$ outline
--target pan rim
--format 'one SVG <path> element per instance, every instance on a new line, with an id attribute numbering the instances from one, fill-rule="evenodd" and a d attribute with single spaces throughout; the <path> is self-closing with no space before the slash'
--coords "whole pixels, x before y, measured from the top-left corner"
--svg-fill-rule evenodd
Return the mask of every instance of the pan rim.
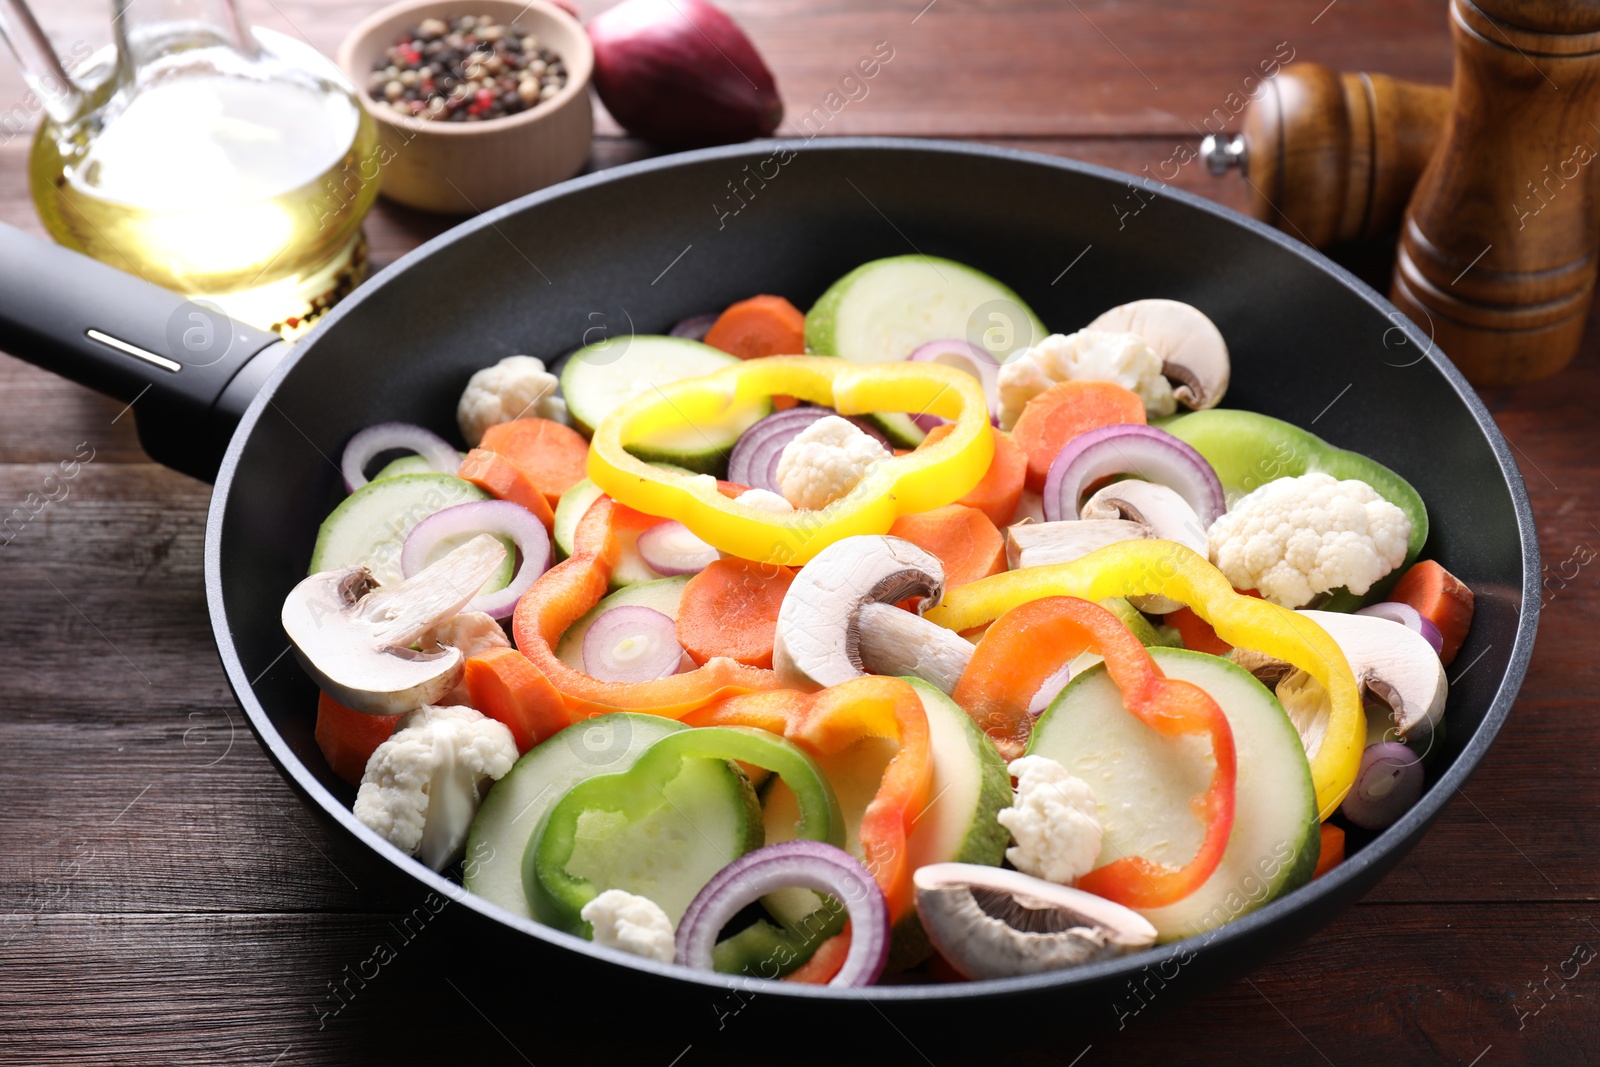
<path id="1" fill-rule="evenodd" d="M 923 138 L 840 137 L 760 141 L 656 157 L 587 174 L 520 198 L 465 221 L 401 257 L 332 309 L 315 334 L 284 357 L 249 405 L 225 452 L 208 511 L 204 553 L 206 598 L 214 637 L 229 685 L 264 750 L 295 789 L 415 882 L 517 932 L 583 955 L 709 990 L 751 992 L 797 999 L 860 1000 L 877 1003 L 983 999 L 1089 985 L 1191 953 L 1218 951 L 1260 936 L 1294 910 L 1321 908 L 1329 913 L 1319 929 L 1347 905 L 1345 887 L 1367 878 L 1373 866 L 1399 861 L 1473 773 L 1508 718 L 1526 674 L 1536 634 L 1539 612 L 1540 555 L 1531 503 L 1508 442 L 1479 397 L 1452 362 L 1387 299 L 1320 252 L 1248 216 L 1184 190 L 1164 186 L 1149 192 L 1244 228 L 1328 274 L 1400 328 L 1454 390 L 1489 445 L 1510 494 L 1521 546 L 1522 580 L 1517 628 L 1508 662 L 1483 719 L 1446 774 L 1431 785 L 1409 812 L 1347 861 L 1290 894 L 1208 932 L 1128 956 L 1057 972 L 978 982 L 837 989 L 688 970 L 611 950 L 505 911 L 408 857 L 357 820 L 349 808 L 318 782 L 288 746 L 258 699 L 232 640 L 223 596 L 221 546 L 223 521 L 243 448 L 283 380 L 315 345 L 316 338 L 398 274 L 464 236 L 534 206 L 588 188 L 701 162 L 764 156 L 780 151 L 817 152 L 886 151 L 974 156 L 1051 168 L 1121 183 L 1135 176 L 1094 164 L 1018 149 Z"/>

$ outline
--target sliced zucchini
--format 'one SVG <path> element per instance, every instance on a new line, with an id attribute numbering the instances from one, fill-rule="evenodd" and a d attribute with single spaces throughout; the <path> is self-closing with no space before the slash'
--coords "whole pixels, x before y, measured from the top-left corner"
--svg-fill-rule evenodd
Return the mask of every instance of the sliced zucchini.
<path id="1" fill-rule="evenodd" d="M 1156 928 L 1163 943 L 1196 935 L 1240 916 L 1309 881 L 1319 853 L 1318 809 L 1307 760 L 1297 732 L 1274 695 L 1248 672 L 1224 659 L 1188 650 L 1154 647 L 1148 652 L 1167 676 L 1192 682 L 1210 694 L 1228 717 L 1236 747 L 1237 773 L 1233 830 L 1221 864 L 1198 890 L 1174 904 L 1141 912 Z M 1106 840 L 1099 859 L 1101 866 L 1121 856 L 1140 856 L 1179 868 L 1191 860 L 1204 832 L 1189 802 L 1207 787 L 1212 765 L 1205 742 L 1192 737 L 1164 738 L 1127 711 L 1120 692 L 1102 664 L 1074 678 L 1035 725 L 1027 752 L 1055 759 L 1093 788 Z"/>
<path id="2" fill-rule="evenodd" d="M 836 281 L 806 314 L 807 350 L 819 355 L 839 356 L 859 364 L 903 361 L 917 348 L 930 341 L 959 338 L 986 349 L 1001 363 L 1047 336 L 1043 324 L 1014 291 L 984 273 L 947 259 L 914 254 L 869 261 Z M 873 417 L 897 447 L 915 447 L 925 436 L 905 414 L 881 413 Z"/>
<path id="3" fill-rule="evenodd" d="M 382 587 L 402 582 L 401 551 L 405 539 L 419 522 L 439 511 L 458 504 L 490 499 L 488 493 L 450 474 L 422 473 L 387 477 L 367 483 L 340 503 L 320 526 L 308 573 L 365 565 Z M 513 576 L 514 553 L 509 553 L 500 570 L 484 588 L 490 591 L 504 587 Z M 441 542 L 440 554 L 455 546 Z"/>
<path id="4" fill-rule="evenodd" d="M 562 370 L 561 387 L 573 419 L 586 434 L 591 434 L 604 418 L 624 402 L 653 387 L 708 374 L 738 362 L 737 358 L 693 340 L 660 336 L 635 336 L 608 340 L 573 353 Z M 671 463 L 698 473 L 724 474 L 729 452 L 745 429 L 772 411 L 770 400 L 735 407 L 716 420 L 688 420 L 628 447 L 630 452 L 644 460 Z"/>
<path id="5" fill-rule="evenodd" d="M 465 888 L 513 914 L 526 918 L 533 917 L 523 885 L 522 858 L 547 811 L 576 783 L 594 775 L 628 770 L 651 744 L 670 733 L 688 728 L 676 721 L 648 714 L 616 713 L 586 720 L 558 733 L 524 754 L 507 774 L 490 788 L 469 830 L 463 870 Z"/>

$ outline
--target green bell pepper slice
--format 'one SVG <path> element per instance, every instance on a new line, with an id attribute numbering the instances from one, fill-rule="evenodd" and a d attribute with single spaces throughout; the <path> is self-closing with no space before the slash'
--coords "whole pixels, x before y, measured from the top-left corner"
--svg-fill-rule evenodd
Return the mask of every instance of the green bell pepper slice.
<path id="1" fill-rule="evenodd" d="M 1365 604 L 1383 600 L 1401 574 L 1417 560 L 1428 537 L 1429 521 L 1425 503 L 1413 487 L 1393 470 L 1358 452 L 1342 449 L 1293 424 L 1255 412 L 1230 409 L 1214 409 L 1193 412 L 1160 420 L 1156 425 L 1191 445 L 1211 464 L 1231 500 L 1279 478 L 1322 472 L 1338 479 L 1355 479 L 1367 483 L 1381 496 L 1404 511 L 1411 523 L 1406 559 L 1362 598 L 1341 589 L 1320 606 L 1322 610 L 1351 611 Z"/>
<path id="2" fill-rule="evenodd" d="M 591 926 L 581 918 L 581 909 L 599 893 L 589 880 L 572 874 L 566 869 L 575 852 L 579 817 L 590 811 L 618 812 L 631 823 L 646 819 L 670 802 L 663 789 L 691 758 L 739 761 L 768 770 L 780 777 L 796 796 L 799 815 L 796 837 L 844 846 L 844 822 L 839 803 L 826 777 L 811 756 L 786 738 L 751 727 L 713 727 L 691 728 L 670 734 L 653 743 L 628 770 L 592 777 L 577 783 L 552 806 L 538 832 L 532 837 L 523 858 L 523 882 L 534 914 L 554 917 L 554 925 L 585 937 L 592 936 Z"/>
<path id="3" fill-rule="evenodd" d="M 735 934 L 717 943 L 713 950 L 713 965 L 716 972 L 768 979 L 780 978 L 803 966 L 822 944 L 842 931 L 848 919 L 848 910 L 840 903 L 830 898 L 818 909 L 797 922 L 776 924 L 764 919 L 759 920 Z"/>

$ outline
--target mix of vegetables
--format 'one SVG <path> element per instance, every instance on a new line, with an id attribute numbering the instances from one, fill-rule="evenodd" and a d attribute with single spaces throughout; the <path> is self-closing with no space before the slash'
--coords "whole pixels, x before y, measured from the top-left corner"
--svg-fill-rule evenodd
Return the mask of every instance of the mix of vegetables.
<path id="1" fill-rule="evenodd" d="M 768 294 L 683 322 L 668 336 L 604 342 L 569 355 L 557 376 L 531 356 L 513 356 L 472 376 L 456 413 L 467 453 L 422 427 L 383 423 L 354 435 L 343 458 L 348 495 L 322 525 L 308 576 L 285 601 L 282 623 L 322 693 L 315 735 L 333 771 L 357 787 L 354 814 L 384 838 L 438 871 L 460 863 L 465 887 L 507 911 L 658 963 L 809 983 L 984 979 L 1069 967 L 1212 930 L 1330 870 L 1343 859 L 1347 833 L 1385 829 L 1419 798 L 1446 703 L 1445 671 L 1471 626 L 1473 593 L 1435 562 L 1419 559 L 1429 524 L 1421 497 L 1394 471 L 1266 415 L 1220 408 L 1231 370 L 1223 335 L 1198 309 L 1166 299 L 1114 307 L 1074 334 L 1048 334 L 1012 291 L 967 266 L 915 256 L 869 262 L 838 281 L 807 314 Z M 1032 335 L 1004 350 L 964 339 L 970 317 L 1000 299 Z"/>

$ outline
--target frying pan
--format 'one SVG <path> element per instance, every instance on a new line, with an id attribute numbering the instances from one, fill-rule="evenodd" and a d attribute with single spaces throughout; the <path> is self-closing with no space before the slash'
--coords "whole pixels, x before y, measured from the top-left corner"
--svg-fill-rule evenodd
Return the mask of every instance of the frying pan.
<path id="1" fill-rule="evenodd" d="M 1245 217 L 1185 193 L 1077 162 L 1009 150 L 920 140 L 844 139 L 745 145 L 660 158 L 585 176 L 486 213 L 420 247 L 361 287 L 293 348 L 142 282 L 11 230 L 0 231 L 0 347 L 133 404 L 143 442 L 154 459 L 215 483 L 205 545 L 206 589 L 216 642 L 230 684 L 267 754 L 305 799 L 396 879 L 450 898 L 448 943 L 496 948 L 472 955 L 472 966 L 547 977 L 522 982 L 565 1019 L 595 1021 L 626 1002 L 629 1019 L 674 1026 L 689 1036 L 727 1024 L 717 1006 L 754 991 L 772 1017 L 806 1021 L 783 1034 L 796 1047 L 881 1016 L 918 1045 L 971 1032 L 971 1003 L 1111 1024 L 1137 978 L 1161 974 L 1184 996 L 1236 975 L 1307 936 L 1372 887 L 1419 839 L 1483 756 L 1510 711 L 1535 639 L 1540 563 L 1528 497 L 1507 446 L 1478 397 L 1427 336 L 1373 291 L 1315 251 Z M 892 985 L 845 991 L 686 972 L 621 955 L 499 911 L 392 848 L 351 816 L 352 790 L 329 772 L 312 739 L 315 688 L 295 664 L 277 620 L 284 595 L 305 573 L 317 525 L 343 495 L 335 458 L 352 432 L 375 421 L 411 420 L 455 440 L 454 403 L 471 372 L 513 352 L 552 358 L 605 336 L 664 332 L 675 320 L 760 292 L 782 293 L 803 308 L 844 272 L 869 259 L 914 252 L 962 260 L 1011 284 L 1051 327 L 1071 331 L 1108 307 L 1141 297 L 1173 297 L 1201 307 L 1222 329 L 1235 363 L 1227 404 L 1284 418 L 1391 466 L 1417 486 L 1433 516 L 1427 552 L 1477 591 L 1477 614 L 1450 697 L 1447 734 L 1420 803 L 1327 876 L 1204 937 L 1072 971 L 971 985 Z"/>

